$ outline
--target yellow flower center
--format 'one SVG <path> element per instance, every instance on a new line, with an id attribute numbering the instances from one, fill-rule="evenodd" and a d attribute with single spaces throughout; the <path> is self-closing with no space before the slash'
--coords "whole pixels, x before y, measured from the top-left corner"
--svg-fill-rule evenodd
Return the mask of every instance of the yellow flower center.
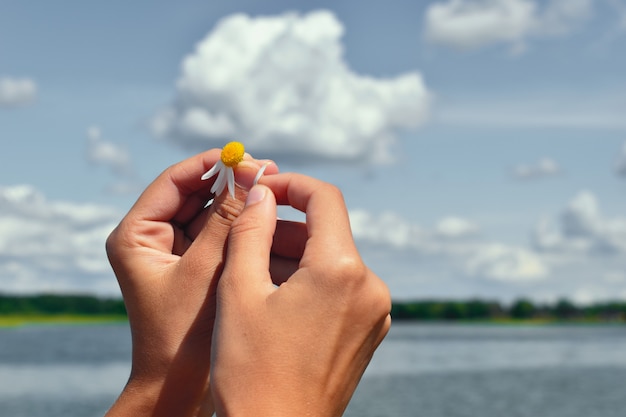
<path id="1" fill-rule="evenodd" d="M 243 160 L 245 150 L 243 144 L 236 142 L 230 142 L 223 147 L 221 154 L 221 160 L 224 165 L 228 167 L 234 167 Z"/>

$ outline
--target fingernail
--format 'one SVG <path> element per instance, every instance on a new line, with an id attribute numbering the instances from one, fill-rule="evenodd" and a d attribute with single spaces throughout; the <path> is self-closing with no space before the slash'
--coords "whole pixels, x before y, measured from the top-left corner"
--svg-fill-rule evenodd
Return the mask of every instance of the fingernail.
<path id="1" fill-rule="evenodd" d="M 239 163 L 235 169 L 235 180 L 237 185 L 244 190 L 249 191 L 255 184 L 253 179 L 259 170 L 259 166 L 255 163 L 250 161 L 244 161 Z"/>
<path id="2" fill-rule="evenodd" d="M 245 207 L 246 206 L 247 207 L 257 203 L 261 201 L 265 198 L 266 193 L 266 189 L 264 186 L 254 185 L 250 190 L 246 199 Z"/>

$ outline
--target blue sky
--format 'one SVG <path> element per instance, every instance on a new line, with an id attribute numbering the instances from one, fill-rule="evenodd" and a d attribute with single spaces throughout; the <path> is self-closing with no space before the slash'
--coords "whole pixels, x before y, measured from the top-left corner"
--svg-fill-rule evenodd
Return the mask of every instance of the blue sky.
<path id="1" fill-rule="evenodd" d="M 243 141 L 254 156 L 277 159 L 282 170 L 307 173 L 341 186 L 352 215 L 354 235 L 368 264 L 387 282 L 395 298 L 478 297 L 507 301 L 522 296 L 549 301 L 564 296 L 580 302 L 626 297 L 626 46 L 626 0 L 466 0 L 361 2 L 235 1 L 221 3 L 202 1 L 153 1 L 90 3 L 71 0 L 63 3 L 3 1 L 0 10 L 0 292 L 83 291 L 105 294 L 119 293 L 103 252 L 104 239 L 147 183 L 166 167 L 197 152 L 235 139 Z"/>

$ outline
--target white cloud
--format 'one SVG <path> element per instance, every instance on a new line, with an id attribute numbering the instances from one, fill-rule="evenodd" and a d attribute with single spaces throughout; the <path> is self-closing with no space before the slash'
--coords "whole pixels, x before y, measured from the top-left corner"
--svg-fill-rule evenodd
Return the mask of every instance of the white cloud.
<path id="1" fill-rule="evenodd" d="M 16 78 L 0 77 L 0 108 L 5 107 L 16 107 L 26 105 L 31 103 L 36 99 L 37 93 L 37 88 L 36 84 L 33 80 L 26 78 Z"/>
<path id="2" fill-rule="evenodd" d="M 406 73 L 390 79 L 379 79 L 357 74 L 350 69 L 344 59 L 341 38 L 345 28 L 330 11 L 316 11 L 303 15 L 290 13 L 272 17 L 251 17 L 239 14 L 225 18 L 197 46 L 195 52 L 184 59 L 173 104 L 155 116 L 151 124 L 154 132 L 183 146 L 197 150 L 214 146 L 221 147 L 227 140 L 240 139 L 252 153 L 272 155 L 274 159 L 289 158 L 303 161 L 328 160 L 386 162 L 393 159 L 390 152 L 397 130 L 417 126 L 427 118 L 430 96 L 420 74 L 416 72 Z"/>
<path id="3" fill-rule="evenodd" d="M 562 212 L 556 224 L 544 219 L 536 228 L 533 234 L 533 244 L 540 251 L 570 254 L 613 254 L 626 255 L 626 218 L 606 218 L 602 215 L 596 198 L 590 191 L 581 191 L 570 202 Z"/>
<path id="4" fill-rule="evenodd" d="M 354 237 L 366 263 L 388 283 L 394 298 L 452 297 L 477 297 L 510 300 L 523 295 L 541 301 L 555 300 L 565 297 L 585 302 L 625 298 L 626 244 L 626 219 L 608 219 L 603 216 L 592 194 L 584 191 L 571 201 L 562 212 L 558 229 L 549 223 L 535 239 L 534 245 L 529 247 L 491 240 L 474 223 L 460 217 L 445 217 L 431 227 L 423 227 L 393 212 L 375 214 L 365 210 L 350 210 L 350 217 Z"/>
<path id="5" fill-rule="evenodd" d="M 87 131 L 87 157 L 88 161 L 96 165 L 102 165 L 110 168 L 113 173 L 117 175 L 126 176 L 132 174 L 132 167 L 130 155 L 127 149 L 111 142 L 103 140 L 101 131 L 98 127 L 92 126 Z"/>
<path id="6" fill-rule="evenodd" d="M 438 222 L 432 230 L 424 229 L 407 221 L 396 214 L 389 212 L 376 216 L 362 210 L 351 210 L 350 216 L 353 233 L 357 243 L 366 243 L 380 249 L 392 251 L 403 251 L 421 257 L 440 257 L 447 263 L 455 266 L 458 273 L 482 279 L 515 283 L 538 280 L 546 276 L 548 269 L 540 257 L 531 251 L 523 248 L 502 244 L 485 242 L 475 238 L 479 229 L 473 222 L 457 217 L 447 217 Z"/>
<path id="7" fill-rule="evenodd" d="M 427 9 L 425 19 L 426 26 L 425 37 L 430 42 L 464 50 L 469 50 L 495 44 L 507 44 L 511 46 L 511 52 L 515 54 L 524 52 L 528 38 L 564 35 L 569 33 L 592 12 L 593 0 L 551 0 L 544 8 L 540 8 L 538 1 L 526 0 L 449 0 L 445 2 L 436 2 Z"/>
<path id="8" fill-rule="evenodd" d="M 136 174 L 128 149 L 112 142 L 103 139 L 101 131 L 98 127 L 92 126 L 87 131 L 87 142 L 86 157 L 89 163 L 95 166 L 103 166 L 109 169 L 110 171 L 119 181 L 107 187 L 106 191 L 112 194 L 137 194 L 143 187 Z"/>
<path id="9" fill-rule="evenodd" d="M 482 247 L 472 256 L 469 259 L 466 264 L 467 271 L 470 275 L 487 278 L 495 281 L 514 282 L 524 282 L 541 280 L 547 276 L 548 270 L 543 261 L 534 253 L 524 248 L 512 247 L 500 244 L 490 244 Z"/>
<path id="10" fill-rule="evenodd" d="M 535 164 L 521 164 L 515 167 L 513 171 L 514 177 L 520 179 L 535 179 L 553 176 L 559 174 L 561 170 L 558 164 L 553 160 L 549 158 L 542 158 Z"/>
<path id="11" fill-rule="evenodd" d="M 582 191 L 570 202 L 562 214 L 561 219 L 562 229 L 565 236 L 574 238 L 579 237 L 588 237 L 599 233 L 602 226 L 602 221 L 597 201 L 594 195 L 587 191 Z"/>
<path id="12" fill-rule="evenodd" d="M 109 292 L 115 292 L 117 287 L 104 252 L 104 241 L 121 217 L 117 211 L 111 208 L 92 205 L 58 201 L 49 201 L 33 187 L 25 185 L 16 186 L 0 186 L 0 277 L 0 291 L 21 292 L 54 291 L 89 291 L 95 288 L 107 288 Z"/>
<path id="13" fill-rule="evenodd" d="M 350 218 L 353 234 L 356 240 L 370 245 L 386 247 L 396 250 L 408 251 L 422 255 L 447 255 L 455 253 L 464 253 L 469 250 L 472 244 L 468 239 L 476 235 L 479 229 L 476 225 L 466 219 L 450 216 L 439 221 L 432 230 L 426 229 L 403 218 L 396 213 L 387 211 L 378 215 L 374 215 L 365 210 L 356 209 L 350 211 Z"/>
<path id="14" fill-rule="evenodd" d="M 446 238 L 461 238 L 475 235 L 479 229 L 477 225 L 465 219 L 451 216 L 452 217 L 447 217 L 439 221 L 435 228 L 437 235 Z"/>
<path id="15" fill-rule="evenodd" d="M 485 45 L 502 42 L 520 45 L 531 28 L 536 6 L 532 1 L 523 0 L 483 1 L 451 0 L 446 3 L 439 2 L 431 5 L 426 12 L 426 38 L 431 42 L 454 47 L 460 49 L 473 49 Z"/>
<path id="16" fill-rule="evenodd" d="M 386 212 L 377 217 L 364 210 L 352 210 L 349 214 L 353 234 L 356 239 L 390 246 L 399 249 L 417 247 L 423 235 L 421 228 L 414 224 L 410 224 L 396 214 L 391 212 Z"/>
<path id="17" fill-rule="evenodd" d="M 571 296 L 571 301 L 572 301 L 580 305 L 590 304 L 598 301 L 599 300 L 607 300 L 626 299 L 626 290 L 620 289 L 616 291 L 614 287 L 608 287 L 605 285 L 600 285 L 593 283 L 589 283 L 578 288 Z"/>

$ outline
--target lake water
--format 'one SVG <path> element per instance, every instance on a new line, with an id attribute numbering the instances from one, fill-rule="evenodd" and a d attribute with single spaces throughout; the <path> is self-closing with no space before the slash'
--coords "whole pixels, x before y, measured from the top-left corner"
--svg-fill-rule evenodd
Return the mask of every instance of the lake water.
<path id="1" fill-rule="evenodd" d="M 511 326 L 394 324 L 390 333 L 377 352 L 345 414 L 350 417 L 416 416 L 423 417 L 626 417 L 626 326 L 565 326 L 523 327 Z M 0 329 L 0 417 L 81 417 L 102 416 L 121 390 L 127 378 L 130 362 L 130 336 L 127 324 L 90 326 L 30 326 L 18 328 Z"/>

